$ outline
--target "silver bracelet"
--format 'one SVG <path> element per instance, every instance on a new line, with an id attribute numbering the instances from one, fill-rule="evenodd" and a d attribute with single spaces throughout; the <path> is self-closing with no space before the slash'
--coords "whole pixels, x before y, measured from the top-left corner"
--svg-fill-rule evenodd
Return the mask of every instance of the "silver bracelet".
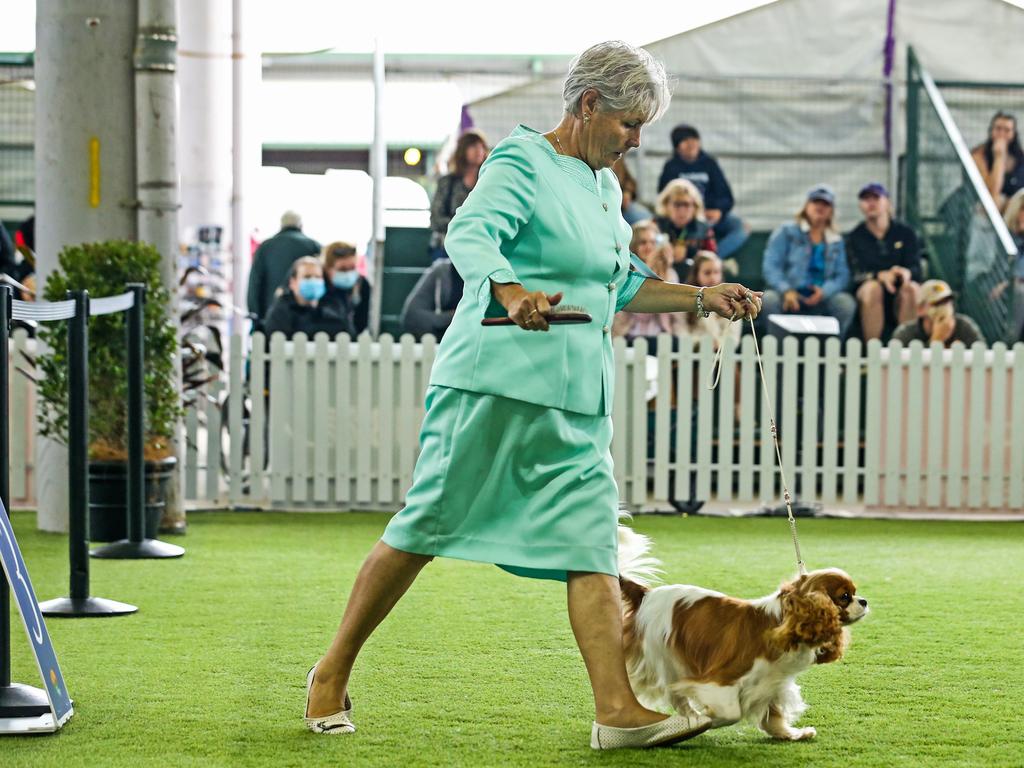
<path id="1" fill-rule="evenodd" d="M 704 286 L 701 286 L 698 290 L 695 296 L 696 304 L 696 312 L 702 314 L 706 318 L 710 317 L 710 312 L 705 309 L 703 301 L 703 296 Z"/>

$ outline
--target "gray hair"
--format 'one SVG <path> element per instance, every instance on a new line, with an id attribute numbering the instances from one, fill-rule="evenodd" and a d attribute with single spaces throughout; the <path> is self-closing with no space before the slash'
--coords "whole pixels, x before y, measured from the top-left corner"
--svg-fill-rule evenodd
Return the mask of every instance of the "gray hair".
<path id="1" fill-rule="evenodd" d="M 664 66 L 645 50 L 632 46 L 622 41 L 607 41 L 588 48 L 572 61 L 563 88 L 565 114 L 579 115 L 580 101 L 585 91 L 592 88 L 598 92 L 602 110 L 618 112 L 636 111 L 644 114 L 646 123 L 655 120 L 667 110 L 671 95 Z"/>

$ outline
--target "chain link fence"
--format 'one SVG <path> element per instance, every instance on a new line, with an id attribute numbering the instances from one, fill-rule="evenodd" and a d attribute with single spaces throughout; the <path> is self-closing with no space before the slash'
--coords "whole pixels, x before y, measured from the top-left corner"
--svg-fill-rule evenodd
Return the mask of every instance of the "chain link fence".
<path id="1" fill-rule="evenodd" d="M 1018 340 L 1019 332 L 1014 316 L 1015 297 L 1013 267 L 1019 254 L 992 198 L 986 191 L 953 115 L 938 88 L 911 51 L 909 57 L 907 111 L 906 211 L 909 219 L 924 235 L 934 276 L 946 280 L 957 295 L 957 310 L 975 319 L 989 342 Z M 982 116 L 999 95 L 977 89 L 972 101 L 959 100 L 960 118 L 977 133 L 979 124 L 982 138 L 987 132 L 987 119 Z"/>
<path id="2" fill-rule="evenodd" d="M 17 222 L 27 217 L 31 212 L 35 196 L 34 145 L 34 105 L 35 87 L 32 61 L 30 56 L 16 55 L 0 55 L 0 219 L 11 222 Z"/>

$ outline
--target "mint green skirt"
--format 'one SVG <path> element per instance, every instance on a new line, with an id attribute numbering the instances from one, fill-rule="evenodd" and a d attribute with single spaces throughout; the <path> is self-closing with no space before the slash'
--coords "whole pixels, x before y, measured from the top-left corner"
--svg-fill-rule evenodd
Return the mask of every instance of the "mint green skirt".
<path id="1" fill-rule="evenodd" d="M 392 518 L 381 540 L 401 551 L 493 563 L 516 575 L 565 581 L 568 572 L 595 572 L 617 575 L 617 493 L 610 452 L 611 417 L 580 414 L 490 395 L 434 386 L 427 391 L 426 412 L 420 435 L 420 453 L 404 509 Z"/>

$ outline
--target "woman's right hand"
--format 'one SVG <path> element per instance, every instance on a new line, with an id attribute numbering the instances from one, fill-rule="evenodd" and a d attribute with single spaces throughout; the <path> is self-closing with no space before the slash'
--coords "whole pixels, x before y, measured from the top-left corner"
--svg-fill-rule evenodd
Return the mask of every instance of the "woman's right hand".
<path id="1" fill-rule="evenodd" d="M 520 327 L 526 330 L 537 331 L 548 331 L 550 326 L 545 317 L 551 308 L 559 303 L 563 297 L 562 292 L 549 295 L 542 291 L 527 291 L 521 284 L 515 283 L 493 284 L 493 292 L 496 298 L 505 308 L 509 317 Z"/>

